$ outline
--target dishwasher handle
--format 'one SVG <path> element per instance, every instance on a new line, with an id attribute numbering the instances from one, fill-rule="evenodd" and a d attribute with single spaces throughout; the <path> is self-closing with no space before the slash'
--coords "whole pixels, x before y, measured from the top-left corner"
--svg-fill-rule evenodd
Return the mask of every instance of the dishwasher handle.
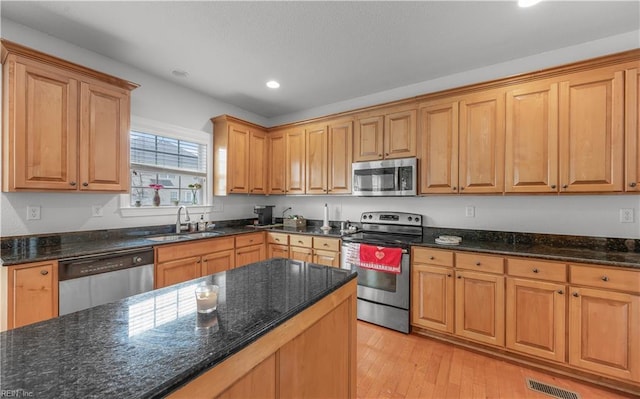
<path id="1" fill-rule="evenodd" d="M 59 262 L 59 281 L 62 281 L 115 271 L 118 270 L 141 266 L 150 264 L 154 264 L 154 253 L 152 248 L 145 248 L 131 251 L 122 251 L 64 260 Z"/>

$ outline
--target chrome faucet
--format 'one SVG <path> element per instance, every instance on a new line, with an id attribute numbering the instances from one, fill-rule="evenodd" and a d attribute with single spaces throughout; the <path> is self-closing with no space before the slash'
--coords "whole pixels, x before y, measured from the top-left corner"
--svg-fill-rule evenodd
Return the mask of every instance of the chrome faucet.
<path id="1" fill-rule="evenodd" d="M 283 210 L 282 214 L 282 218 L 284 219 L 285 213 L 290 210 L 292 210 L 292 208 L 291 207 L 287 207 L 287 208 Z"/>
<path id="2" fill-rule="evenodd" d="M 178 209 L 177 214 L 176 229 L 175 233 L 181 233 L 183 229 L 182 227 L 180 215 L 181 215 L 181 210 L 184 209 L 185 211 L 185 222 L 189 222 L 190 221 L 190 217 L 186 206 L 180 206 Z"/>

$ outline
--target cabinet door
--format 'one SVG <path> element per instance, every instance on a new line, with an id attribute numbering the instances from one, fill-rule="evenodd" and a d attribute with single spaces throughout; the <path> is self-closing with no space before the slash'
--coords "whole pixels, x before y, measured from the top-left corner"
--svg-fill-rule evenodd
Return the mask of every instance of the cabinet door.
<path id="1" fill-rule="evenodd" d="M 289 258 L 289 247 L 286 245 L 272 244 L 268 244 L 267 255 L 267 259 L 279 257 L 280 258 Z"/>
<path id="2" fill-rule="evenodd" d="M 609 376 L 631 380 L 636 382 L 640 381 L 640 296 L 595 289 L 570 287 L 571 295 L 569 301 L 569 363 L 574 366 Z"/>
<path id="3" fill-rule="evenodd" d="M 233 249 L 229 250 L 221 251 L 212 253 L 202 257 L 202 268 L 201 275 L 203 276 L 212 274 L 232 269 L 235 267 L 235 253 Z"/>
<path id="4" fill-rule="evenodd" d="M 313 263 L 327 266 L 336 267 L 340 267 L 340 253 L 338 252 L 319 250 L 313 250 Z"/>
<path id="5" fill-rule="evenodd" d="M 4 114 L 6 121 L 4 144 L 4 161 L 5 173 L 4 190 L 29 189 L 77 190 L 78 106 L 78 81 L 63 71 L 37 62 L 18 59 L 14 65 L 12 60 L 8 61 L 8 66 L 15 65 L 15 70 L 5 67 L 4 72 L 8 74 L 8 88 L 11 98 L 3 100 Z"/>
<path id="6" fill-rule="evenodd" d="M 7 327 L 11 329 L 49 319 L 58 316 L 58 263 L 54 262 L 45 262 L 16 266 L 9 266 L 8 275 L 8 314 Z"/>
<path id="7" fill-rule="evenodd" d="M 421 137 L 420 152 L 420 167 L 421 171 L 420 182 L 420 193 L 458 193 L 458 101 L 447 101 L 425 106 L 420 108 L 420 133 Z"/>
<path id="8" fill-rule="evenodd" d="M 269 165 L 268 169 L 269 179 L 269 194 L 284 194 L 286 189 L 286 176 L 287 162 L 285 138 L 284 132 L 278 132 L 268 134 L 268 159 Z"/>
<path id="9" fill-rule="evenodd" d="M 353 158 L 354 162 L 377 160 L 383 159 L 383 140 L 384 116 L 375 116 L 357 120 L 354 133 L 354 140 L 353 149 L 354 153 Z"/>
<path id="10" fill-rule="evenodd" d="M 623 109 L 624 91 L 623 83 L 624 79 L 623 72 L 610 69 L 603 69 L 574 75 L 560 83 L 560 116 L 559 120 L 560 134 L 560 172 L 561 192 L 603 192 L 622 191 L 624 158 L 623 143 L 624 110 Z"/>
<path id="11" fill-rule="evenodd" d="M 455 334 L 465 338 L 496 346 L 504 346 L 504 311 L 505 307 L 504 296 L 504 277 L 490 274 L 462 271 L 456 271 L 455 296 Z"/>
<path id="12" fill-rule="evenodd" d="M 412 297 L 411 310 L 412 324 L 416 326 L 449 333 L 454 333 L 454 288 L 453 269 L 419 264 L 414 264 L 412 270 Z"/>
<path id="13" fill-rule="evenodd" d="M 129 162 L 129 95 L 128 91 L 95 82 L 81 82 L 80 131 L 80 190 L 111 191 L 128 191 L 130 167 Z"/>
<path id="14" fill-rule="evenodd" d="M 506 98 L 506 117 L 505 192 L 535 193 L 558 192 L 558 84 L 548 82 L 523 84 L 508 92 Z"/>
<path id="15" fill-rule="evenodd" d="M 507 278 L 506 305 L 506 347 L 520 352 L 560 362 L 565 362 L 565 348 L 566 286 L 561 284 L 514 278 Z"/>
<path id="16" fill-rule="evenodd" d="M 459 181 L 461 193 L 498 193 L 503 191 L 504 185 L 504 114 L 505 110 L 504 101 L 504 92 L 493 92 L 473 94 L 466 97 L 460 102 L 459 160 Z"/>
<path id="17" fill-rule="evenodd" d="M 252 263 L 258 262 L 266 259 L 266 250 L 264 244 L 256 244 L 258 245 L 253 245 L 236 249 L 235 267 L 240 267 Z"/>
<path id="18" fill-rule="evenodd" d="M 634 192 L 640 191 L 640 68 L 628 69 L 625 73 L 625 80 L 626 84 L 625 93 L 626 96 L 625 101 L 626 110 L 625 125 L 625 156 L 626 162 L 625 185 L 625 191 Z"/>
<path id="19" fill-rule="evenodd" d="M 353 142 L 353 124 L 351 121 L 343 122 L 333 123 L 328 126 L 328 194 L 340 194 L 351 193 L 352 166 Z"/>
<path id="20" fill-rule="evenodd" d="M 290 246 L 289 251 L 289 259 L 296 260 L 306 262 L 313 262 L 313 250 L 310 248 Z"/>
<path id="21" fill-rule="evenodd" d="M 267 158 L 268 154 L 267 147 L 268 146 L 266 133 L 262 131 L 252 130 L 251 129 L 249 137 L 249 155 L 248 159 L 249 171 L 249 194 L 267 194 L 268 177 Z"/>
<path id="22" fill-rule="evenodd" d="M 306 194 L 325 194 L 327 190 L 327 164 L 328 158 L 327 154 L 328 140 L 328 134 L 326 125 L 312 127 L 306 130 Z"/>
<path id="23" fill-rule="evenodd" d="M 277 374 L 276 367 L 277 363 L 276 361 L 277 355 L 273 354 L 253 368 L 248 373 L 238 380 L 221 394 L 215 398 L 220 399 L 243 399 L 250 398 L 273 399 L 277 398 L 276 379 Z"/>
<path id="24" fill-rule="evenodd" d="M 385 118 L 384 143 L 384 157 L 387 159 L 398 158 L 415 157 L 417 152 L 416 137 L 416 118 L 417 112 L 415 109 L 387 114 Z"/>
<path id="25" fill-rule="evenodd" d="M 202 275 L 201 270 L 201 257 L 191 257 L 189 258 L 176 260 L 157 264 L 155 270 L 155 288 L 161 288 L 200 277 Z"/>
<path id="26" fill-rule="evenodd" d="M 286 194 L 304 194 L 306 187 L 305 178 L 306 168 L 305 155 L 306 151 L 305 136 L 304 130 L 299 129 L 286 132 Z"/>
<path id="27" fill-rule="evenodd" d="M 248 193 L 249 189 L 249 151 L 250 129 L 245 126 L 229 123 L 228 128 L 227 175 L 228 180 L 227 185 L 229 193 Z"/>

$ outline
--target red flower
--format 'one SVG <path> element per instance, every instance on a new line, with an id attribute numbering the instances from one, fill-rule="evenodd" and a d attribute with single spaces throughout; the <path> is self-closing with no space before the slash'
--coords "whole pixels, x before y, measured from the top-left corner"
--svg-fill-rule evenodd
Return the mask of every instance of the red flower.
<path id="1" fill-rule="evenodd" d="M 157 184 L 153 183 L 155 184 L 150 184 L 149 187 L 155 190 L 158 190 L 163 188 L 165 187 L 161 184 Z"/>

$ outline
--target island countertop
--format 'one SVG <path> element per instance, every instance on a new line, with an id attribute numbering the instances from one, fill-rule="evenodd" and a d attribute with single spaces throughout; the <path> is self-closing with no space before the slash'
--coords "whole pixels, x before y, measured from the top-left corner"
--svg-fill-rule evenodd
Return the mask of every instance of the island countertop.
<path id="1" fill-rule="evenodd" d="M 35 324 L 0 333 L 0 389 L 36 398 L 118 397 L 135 398 L 153 398 L 165 395 L 231 356 L 355 278 L 356 272 L 276 258 L 153 291 Z M 218 310 L 209 315 L 197 314 L 194 290 L 196 285 L 204 281 L 220 286 Z"/>

